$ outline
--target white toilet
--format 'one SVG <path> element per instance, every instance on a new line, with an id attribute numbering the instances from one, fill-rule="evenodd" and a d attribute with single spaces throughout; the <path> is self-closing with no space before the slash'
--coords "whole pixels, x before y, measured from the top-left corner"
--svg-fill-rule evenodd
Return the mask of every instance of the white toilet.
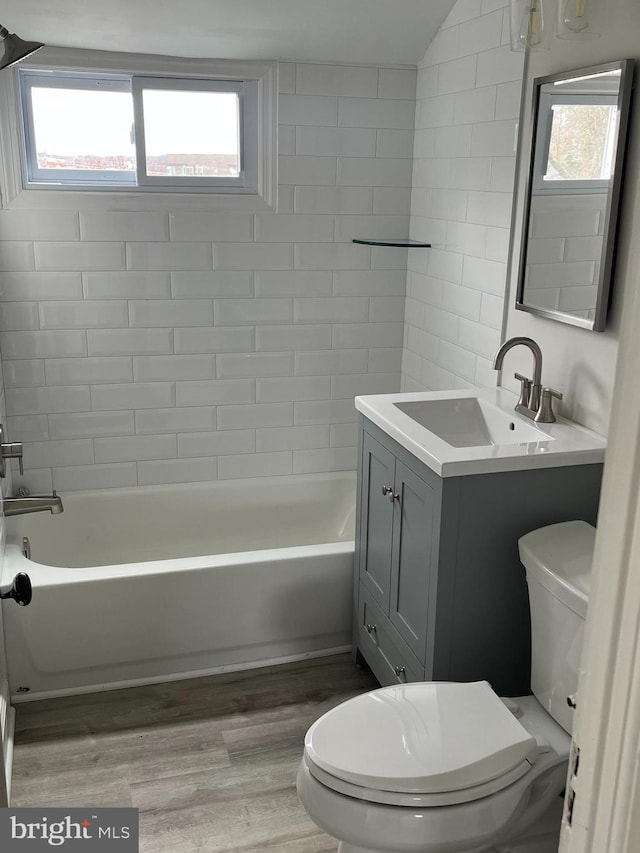
<path id="1" fill-rule="evenodd" d="M 297 781 L 298 796 L 315 824 L 340 841 L 338 853 L 477 853 L 521 835 L 545 813 L 565 787 L 573 712 L 567 699 L 575 694 L 583 626 L 586 613 L 595 529 L 582 520 L 544 527 L 519 539 L 520 557 L 527 571 L 532 625 L 532 696 L 501 700 L 487 683 L 415 683 L 382 688 L 344 702 L 318 719 L 308 731 Z"/>

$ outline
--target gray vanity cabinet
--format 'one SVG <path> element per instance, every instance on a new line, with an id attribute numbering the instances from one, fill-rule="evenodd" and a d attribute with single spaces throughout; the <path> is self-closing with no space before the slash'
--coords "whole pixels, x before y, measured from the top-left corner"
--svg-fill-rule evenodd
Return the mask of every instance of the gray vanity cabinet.
<path id="1" fill-rule="evenodd" d="M 354 659 L 364 658 L 382 685 L 420 680 L 488 680 L 501 695 L 521 695 L 529 692 L 530 664 L 530 621 L 525 573 L 518 556 L 517 541 L 521 535 L 543 525 L 577 518 L 596 524 L 602 465 L 596 464 L 441 478 L 369 421 L 361 417 L 355 571 Z"/>

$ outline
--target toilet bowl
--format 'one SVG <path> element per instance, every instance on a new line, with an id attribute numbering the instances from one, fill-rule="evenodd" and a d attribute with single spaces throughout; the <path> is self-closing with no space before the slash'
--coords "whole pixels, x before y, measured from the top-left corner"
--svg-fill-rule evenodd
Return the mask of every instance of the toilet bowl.
<path id="1" fill-rule="evenodd" d="M 308 731 L 297 779 L 298 796 L 312 819 L 319 827 L 340 841 L 338 853 L 477 853 L 522 834 L 543 815 L 565 788 L 570 739 L 566 697 L 576 691 L 579 650 L 593 549 L 594 529 L 583 522 L 570 522 L 536 530 L 519 540 L 520 552 L 530 589 L 532 628 L 532 687 L 538 695 L 502 700 L 487 683 L 413 683 L 381 688 L 350 699 L 323 715 Z"/>

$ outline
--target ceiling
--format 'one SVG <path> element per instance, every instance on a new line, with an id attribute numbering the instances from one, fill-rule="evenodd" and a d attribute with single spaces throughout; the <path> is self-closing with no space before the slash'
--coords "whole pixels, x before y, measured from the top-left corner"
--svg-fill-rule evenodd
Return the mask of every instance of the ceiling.
<path id="1" fill-rule="evenodd" d="M 1 24 L 24 39 L 42 41 L 50 45 L 211 58 L 270 59 L 354 63 L 417 64 L 456 0 L 178 0 L 46 0 L 3 0 Z"/>

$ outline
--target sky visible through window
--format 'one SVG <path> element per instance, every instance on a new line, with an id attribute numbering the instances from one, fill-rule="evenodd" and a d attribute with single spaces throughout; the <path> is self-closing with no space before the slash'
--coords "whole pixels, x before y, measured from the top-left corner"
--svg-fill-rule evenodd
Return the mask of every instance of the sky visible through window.
<path id="1" fill-rule="evenodd" d="M 239 141 L 238 98 L 235 93 L 176 91 L 157 89 L 143 90 L 144 124 L 148 174 L 169 175 L 174 173 L 204 175 L 225 174 L 236 177 L 239 172 Z"/>
<path id="2" fill-rule="evenodd" d="M 90 168 L 84 163 L 84 158 L 97 161 L 94 168 L 100 168 L 99 162 L 103 162 L 102 169 L 135 170 L 135 151 L 131 136 L 133 121 L 133 105 L 130 92 L 99 92 L 74 89 L 38 88 L 31 89 L 37 161 L 38 168 Z M 119 167 L 110 161 L 121 160 Z"/>

